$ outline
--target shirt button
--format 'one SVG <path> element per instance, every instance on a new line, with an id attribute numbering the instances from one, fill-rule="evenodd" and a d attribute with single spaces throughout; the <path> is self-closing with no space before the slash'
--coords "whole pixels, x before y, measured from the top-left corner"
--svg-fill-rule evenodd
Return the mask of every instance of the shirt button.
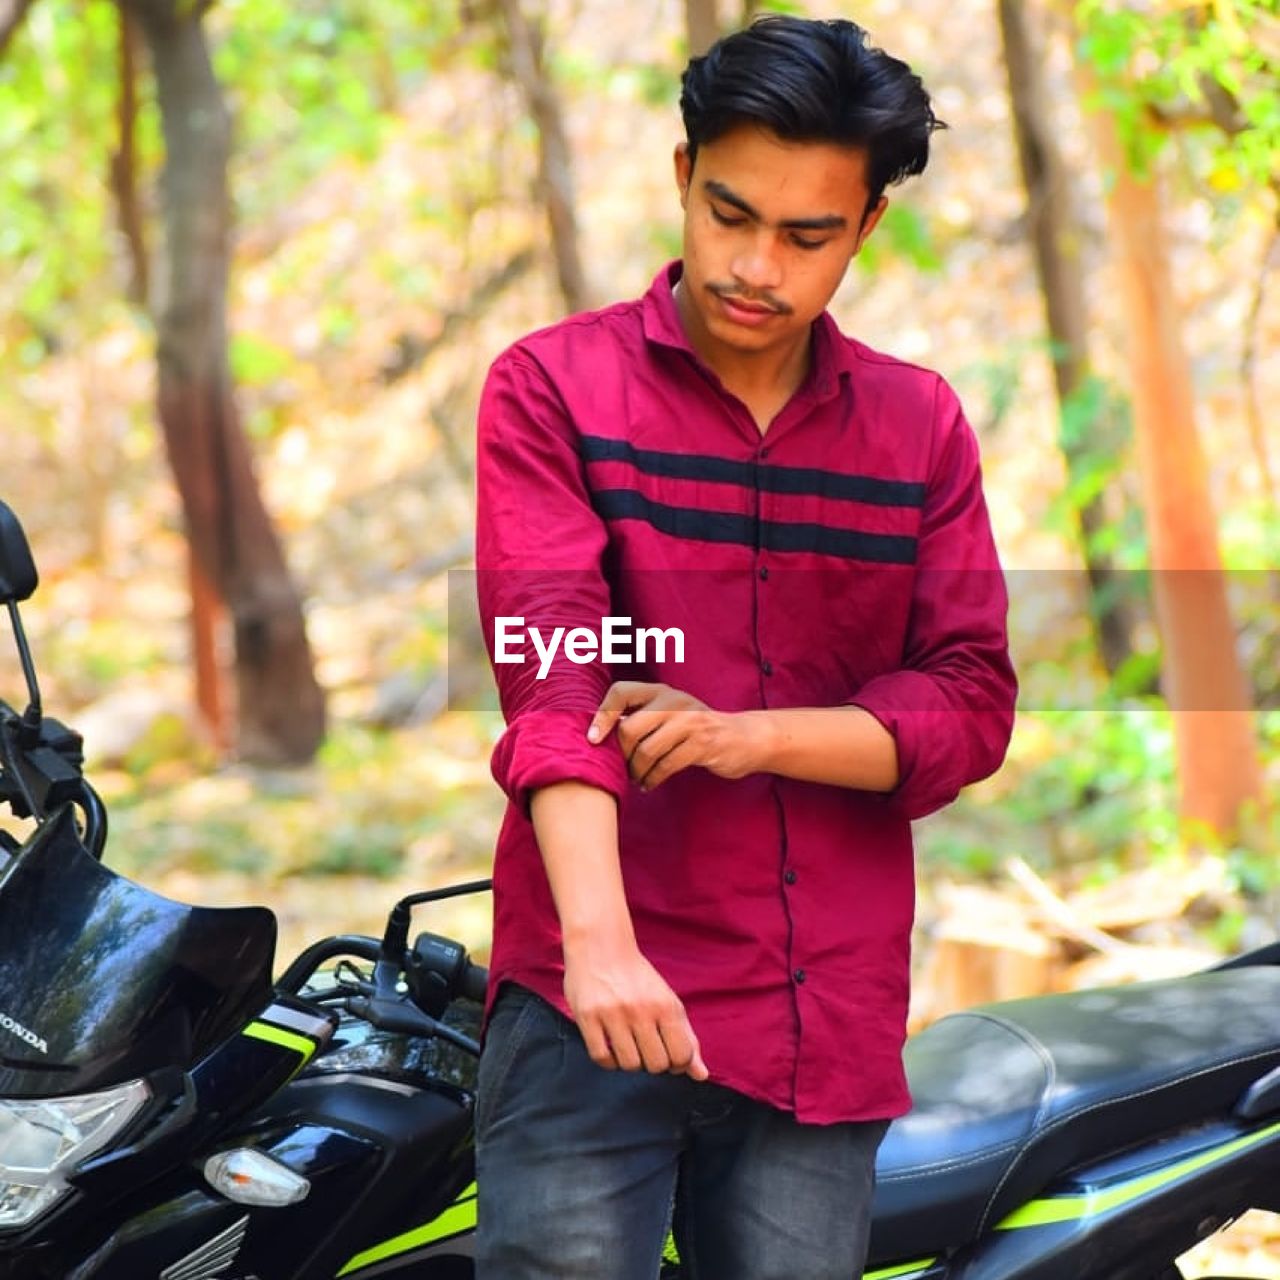
<path id="1" fill-rule="evenodd" d="M 759 569 L 759 578 L 763 581 L 767 581 L 769 577 L 769 571 L 767 566 L 761 566 Z"/>
<path id="2" fill-rule="evenodd" d="M 761 447 L 759 451 L 759 455 L 762 459 L 766 459 L 769 455 L 770 451 L 768 447 Z"/>
<path id="3" fill-rule="evenodd" d="M 773 674 L 773 668 L 771 662 L 766 659 L 761 662 L 761 670 L 767 677 Z"/>
<path id="4" fill-rule="evenodd" d="M 797 879 L 797 874 L 795 870 L 788 869 L 784 875 L 784 882 L 788 885 L 792 885 L 796 883 Z"/>
<path id="5" fill-rule="evenodd" d="M 803 984 L 806 979 L 806 974 L 804 969 L 796 969 L 793 974 L 794 981 L 798 984 Z"/>

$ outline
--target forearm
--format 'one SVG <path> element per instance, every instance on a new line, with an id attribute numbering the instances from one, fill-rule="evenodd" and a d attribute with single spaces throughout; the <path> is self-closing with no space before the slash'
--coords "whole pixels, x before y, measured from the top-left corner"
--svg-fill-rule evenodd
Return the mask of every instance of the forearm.
<path id="1" fill-rule="evenodd" d="M 618 849 L 617 803 L 608 792 L 582 782 L 566 781 L 538 788 L 532 795 L 530 813 L 561 926 L 565 952 L 606 939 L 612 943 L 634 944 L 634 933 L 625 898 Z"/>
<path id="2" fill-rule="evenodd" d="M 754 770 L 800 780 L 878 792 L 890 792 L 899 782 L 898 754 L 894 738 L 870 712 L 854 705 L 825 708 L 794 708 L 741 712 L 757 741 Z"/>
<path id="3" fill-rule="evenodd" d="M 592 1061 L 603 1067 L 685 1074 L 703 1081 L 709 1074 L 682 1002 L 638 949 L 625 897 L 618 853 L 617 805 L 611 793 L 572 780 L 545 786 L 532 793 L 531 815 L 562 929 L 565 970 L 564 994 Z"/>

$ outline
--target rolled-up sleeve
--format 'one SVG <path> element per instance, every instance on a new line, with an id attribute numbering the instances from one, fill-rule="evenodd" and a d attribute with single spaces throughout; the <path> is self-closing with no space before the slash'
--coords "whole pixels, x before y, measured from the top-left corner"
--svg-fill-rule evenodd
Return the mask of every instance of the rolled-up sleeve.
<path id="1" fill-rule="evenodd" d="M 493 776 L 509 797 L 526 814 L 533 789 L 562 781 L 579 780 L 621 797 L 629 781 L 616 734 L 597 746 L 587 742 L 586 730 L 612 679 L 602 661 L 575 663 L 566 656 L 563 637 L 578 626 L 599 634 L 602 619 L 610 614 L 610 591 L 601 567 L 608 540 L 605 527 L 591 505 L 575 431 L 546 376 L 532 359 L 513 348 L 498 359 L 490 371 L 480 403 L 477 432 L 477 593 L 482 628 L 507 726 L 491 757 Z M 529 638 L 533 627 L 546 639 L 563 627 L 556 655 L 545 664 Z M 501 653 L 524 661 L 499 661 L 498 626 L 508 636 Z"/>
<path id="2" fill-rule="evenodd" d="M 939 379 L 934 418 L 934 444 L 922 520 L 903 668 L 871 679 L 849 701 L 867 710 L 895 737 L 900 779 L 887 802 L 910 819 L 922 817 L 953 801 L 963 787 L 994 773 L 1004 758 L 1012 731 L 1017 685 L 1007 646 L 1007 594 L 982 493 L 978 444 L 952 390 Z"/>

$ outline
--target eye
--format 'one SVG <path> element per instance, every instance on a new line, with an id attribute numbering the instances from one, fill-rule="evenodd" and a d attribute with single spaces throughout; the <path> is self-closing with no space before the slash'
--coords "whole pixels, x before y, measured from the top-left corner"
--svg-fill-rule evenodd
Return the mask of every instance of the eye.
<path id="1" fill-rule="evenodd" d="M 792 242 L 796 247 L 804 250 L 811 251 L 819 249 L 829 242 L 827 239 L 809 239 L 799 235 L 792 235 Z"/>
<path id="2" fill-rule="evenodd" d="M 709 207 L 714 220 L 721 225 L 728 227 L 735 227 L 745 225 L 747 219 L 743 216 L 731 216 L 724 213 L 713 205 Z"/>

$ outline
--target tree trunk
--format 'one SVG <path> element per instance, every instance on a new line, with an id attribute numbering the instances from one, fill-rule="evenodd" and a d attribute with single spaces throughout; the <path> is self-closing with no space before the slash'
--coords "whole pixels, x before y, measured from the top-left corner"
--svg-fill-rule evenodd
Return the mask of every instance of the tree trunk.
<path id="1" fill-rule="evenodd" d="M 547 213 L 559 286 L 569 313 L 590 309 L 593 301 L 580 254 L 570 148 L 558 95 L 546 72 L 543 55 L 543 36 L 539 25 L 526 17 L 521 0 L 498 0 L 505 30 L 512 73 L 525 101 L 525 105 L 537 129 L 539 153 L 538 196 Z"/>
<path id="2" fill-rule="evenodd" d="M 194 552 L 194 548 L 188 544 L 188 568 L 191 602 L 191 628 L 192 660 L 197 708 L 215 749 L 219 754 L 231 748 L 220 650 L 226 616 L 225 603 L 204 571 Z"/>
<path id="3" fill-rule="evenodd" d="M 138 34 L 137 23 L 127 8 L 118 8 L 120 24 L 119 38 L 119 98 L 117 108 L 118 148 L 112 155 L 110 165 L 110 186 L 115 196 L 120 227 L 128 252 L 130 268 L 128 296 L 135 305 L 145 308 L 149 300 L 149 262 L 145 239 L 143 212 L 138 193 L 138 168 L 136 142 L 138 107 L 136 87 Z"/>
<path id="4" fill-rule="evenodd" d="M 0 56 L 2 56 L 14 34 L 19 28 L 34 0 L 0 0 Z"/>
<path id="5" fill-rule="evenodd" d="M 1136 435 L 1153 570 L 1155 604 L 1163 648 L 1163 686 L 1173 716 L 1182 817 L 1227 835 L 1234 829 L 1247 803 L 1262 801 L 1262 781 L 1248 688 L 1239 657 L 1229 607 L 1206 465 L 1195 422 L 1193 385 L 1178 323 L 1179 308 L 1172 281 L 1156 176 L 1141 178 L 1130 169 L 1113 117 L 1094 109 L 1089 121 L 1107 177 L 1108 227 L 1120 275 L 1120 300 L 1128 339 Z M 1086 101 L 1094 96 L 1087 67 L 1080 67 Z"/>
<path id="6" fill-rule="evenodd" d="M 167 254 L 156 298 L 158 344 L 159 410 L 168 456 L 182 500 L 193 557 L 212 591 L 226 603 L 234 626 L 239 753 L 246 759 L 268 763 L 303 762 L 313 756 L 324 732 L 324 698 L 315 678 L 300 602 L 254 476 L 250 453 L 234 404 L 227 348 L 226 305 L 230 208 L 226 172 L 230 143 L 229 118 L 210 62 L 201 22 L 202 7 L 177 0 L 125 0 L 144 32 L 156 78 L 166 153 L 163 186 Z M 203 662 L 209 640 L 206 634 L 197 647 Z M 207 593 L 194 591 L 198 603 Z"/>
<path id="7" fill-rule="evenodd" d="M 1084 292 L 1081 249 L 1085 233 L 1074 213 L 1069 179 L 1046 108 L 1040 57 L 1035 49 L 1026 0 L 999 0 L 998 8 L 1020 168 L 1027 197 L 1030 234 L 1050 339 L 1061 429 L 1060 437 L 1069 476 L 1074 477 L 1092 450 L 1066 433 L 1066 420 L 1071 402 L 1084 392 L 1088 371 L 1088 318 Z M 1108 522 L 1101 495 L 1084 503 L 1078 512 L 1098 650 L 1107 671 L 1112 677 L 1132 654 L 1133 610 L 1124 600 L 1123 579 L 1108 556 L 1095 550 L 1095 538 Z"/>
<path id="8" fill-rule="evenodd" d="M 717 0 L 684 0 L 685 19 L 688 51 L 690 58 L 705 54 L 712 44 L 718 39 L 720 34 L 717 7 Z"/>

